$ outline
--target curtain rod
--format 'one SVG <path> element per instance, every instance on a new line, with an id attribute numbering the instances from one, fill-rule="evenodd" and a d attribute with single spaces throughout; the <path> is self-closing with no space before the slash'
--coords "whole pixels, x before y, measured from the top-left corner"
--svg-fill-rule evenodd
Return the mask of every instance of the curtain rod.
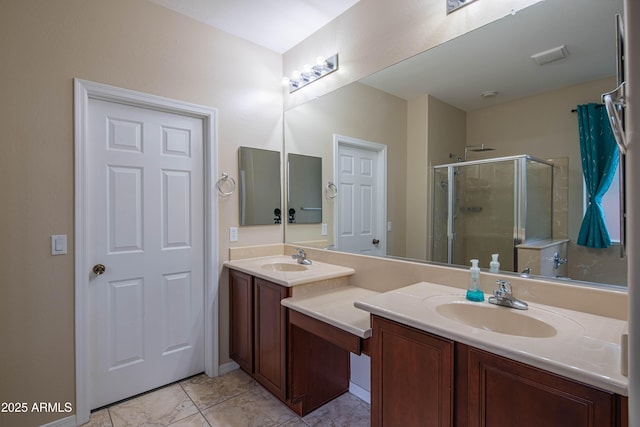
<path id="1" fill-rule="evenodd" d="M 604 106 L 604 104 L 600 104 L 596 105 L 596 108 L 600 108 Z M 572 113 L 576 113 L 577 111 L 577 109 L 572 109 L 571 111 Z"/>

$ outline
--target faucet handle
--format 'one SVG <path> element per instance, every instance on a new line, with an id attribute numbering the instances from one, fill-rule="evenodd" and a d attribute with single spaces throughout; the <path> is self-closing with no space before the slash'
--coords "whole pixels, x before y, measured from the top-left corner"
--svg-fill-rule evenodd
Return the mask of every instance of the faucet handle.
<path id="1" fill-rule="evenodd" d="M 512 294 L 512 287 L 509 281 L 499 279 L 499 280 L 496 281 L 497 285 L 498 283 L 499 291 L 503 293 Z"/>

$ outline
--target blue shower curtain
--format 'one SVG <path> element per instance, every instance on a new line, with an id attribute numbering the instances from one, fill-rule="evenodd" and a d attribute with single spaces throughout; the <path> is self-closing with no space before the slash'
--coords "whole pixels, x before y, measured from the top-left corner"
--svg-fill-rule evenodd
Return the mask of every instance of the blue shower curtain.
<path id="1" fill-rule="evenodd" d="M 605 248 L 611 245 L 611 240 L 605 224 L 604 214 L 601 202 L 603 196 L 609 188 L 615 173 L 619 158 L 617 146 L 604 108 L 597 104 L 578 105 L 578 113 L 580 144 L 582 164 L 588 199 L 588 204 L 576 244 L 593 248 Z"/>

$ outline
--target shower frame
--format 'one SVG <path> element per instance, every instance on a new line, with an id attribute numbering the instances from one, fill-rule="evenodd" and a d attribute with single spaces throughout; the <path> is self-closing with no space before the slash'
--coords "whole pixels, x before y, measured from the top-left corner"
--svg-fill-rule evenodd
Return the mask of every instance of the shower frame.
<path id="1" fill-rule="evenodd" d="M 553 163 L 527 154 L 451 163 L 433 166 L 432 176 L 435 188 L 436 169 L 447 168 L 447 177 L 448 181 L 447 192 L 447 264 L 453 264 L 454 254 L 455 226 L 455 174 L 458 168 L 469 166 L 514 161 L 514 183 L 513 187 L 514 207 L 513 247 L 514 267 L 517 267 L 516 245 L 527 242 L 526 228 L 527 220 L 527 162 L 531 161 L 546 165 L 551 168 L 549 229 L 549 235 L 544 238 L 551 238 L 553 203 Z M 434 251 L 433 247 L 436 242 L 432 241 L 432 258 Z M 434 220 L 431 227 L 437 227 Z M 434 229 L 431 236 L 435 235 Z"/>

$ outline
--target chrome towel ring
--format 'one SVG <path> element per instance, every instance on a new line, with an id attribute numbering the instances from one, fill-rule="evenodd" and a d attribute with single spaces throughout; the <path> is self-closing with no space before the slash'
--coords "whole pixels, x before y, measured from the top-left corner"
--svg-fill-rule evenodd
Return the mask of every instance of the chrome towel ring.
<path id="1" fill-rule="evenodd" d="M 225 171 L 218 180 L 216 184 L 217 189 L 220 195 L 226 197 L 232 195 L 235 191 L 236 187 L 236 183 L 234 179 L 228 175 Z M 225 186 L 227 187 L 227 192 L 222 188 Z"/>
<path id="2" fill-rule="evenodd" d="M 328 200 L 329 199 L 333 199 L 337 196 L 338 192 L 336 185 L 332 182 L 330 180 L 325 188 L 325 194 Z"/>

